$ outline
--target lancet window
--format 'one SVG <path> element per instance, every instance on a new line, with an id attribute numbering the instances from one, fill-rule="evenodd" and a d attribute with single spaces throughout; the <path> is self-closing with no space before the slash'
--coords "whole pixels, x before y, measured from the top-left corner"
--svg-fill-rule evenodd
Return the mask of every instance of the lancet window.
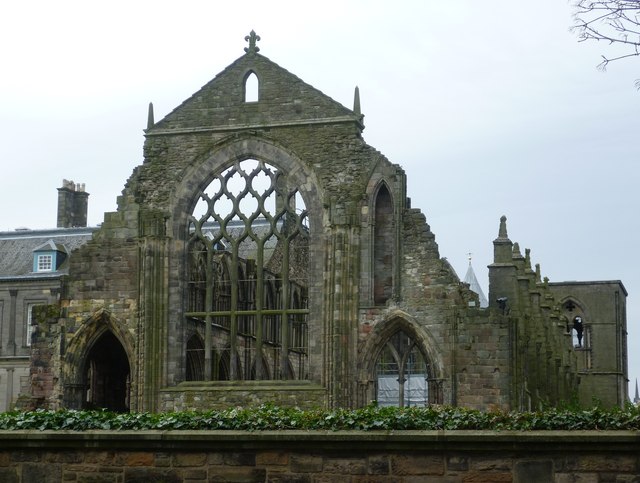
<path id="1" fill-rule="evenodd" d="M 248 76 L 246 77 L 244 85 L 244 98 L 245 102 L 255 102 L 259 101 L 259 80 L 257 76 L 254 72 L 250 72 Z"/>
<path id="2" fill-rule="evenodd" d="M 308 216 L 303 199 L 297 187 L 291 185 L 286 173 L 263 161 L 248 159 L 236 163 L 214 176 L 208 187 L 200 193 L 189 223 L 187 318 L 204 336 L 204 369 L 201 376 L 203 380 L 308 379 L 308 275 L 309 237 Z M 189 376 L 198 372 L 190 370 Z"/>
<path id="3" fill-rule="evenodd" d="M 394 236 L 393 208 L 391 196 L 385 184 L 382 184 L 377 194 L 375 203 L 374 234 L 374 302 L 377 306 L 385 304 L 392 294 L 393 272 Z"/>

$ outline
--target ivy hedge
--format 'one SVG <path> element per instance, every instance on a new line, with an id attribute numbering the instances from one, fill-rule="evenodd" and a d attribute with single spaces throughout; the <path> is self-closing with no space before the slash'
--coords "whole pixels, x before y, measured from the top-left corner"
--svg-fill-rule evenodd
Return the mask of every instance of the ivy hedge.
<path id="1" fill-rule="evenodd" d="M 476 410 L 448 406 L 403 408 L 370 406 L 354 410 L 304 410 L 278 407 L 273 405 L 262 405 L 254 408 L 236 408 L 224 410 L 174 412 L 170 413 L 117 413 L 101 410 L 66 410 L 56 411 L 42 410 L 0 413 L 0 429 L 5 430 L 159 430 L 363 430 L 514 430 L 522 431 L 541 430 L 640 430 L 640 409 L 630 405 L 622 409 L 605 409 L 598 407 L 587 409 L 552 409 L 536 412 L 484 412 Z"/>

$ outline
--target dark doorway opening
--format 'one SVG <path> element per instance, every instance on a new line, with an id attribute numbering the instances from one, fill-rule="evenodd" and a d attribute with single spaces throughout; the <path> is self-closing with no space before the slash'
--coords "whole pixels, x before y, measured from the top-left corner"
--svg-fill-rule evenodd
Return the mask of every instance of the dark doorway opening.
<path id="1" fill-rule="evenodd" d="M 101 408 L 118 412 L 129 412 L 130 370 L 128 358 L 120 342 L 110 330 L 99 338 L 90 350 L 87 359 L 85 377 L 87 391 L 84 404 L 84 408 Z"/>

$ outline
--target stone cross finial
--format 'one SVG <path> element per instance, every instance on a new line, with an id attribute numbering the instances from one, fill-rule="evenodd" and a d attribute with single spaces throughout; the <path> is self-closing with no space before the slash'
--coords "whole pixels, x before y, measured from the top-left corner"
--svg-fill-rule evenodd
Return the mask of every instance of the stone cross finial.
<path id="1" fill-rule="evenodd" d="M 256 53 L 260 51 L 259 47 L 257 47 L 256 42 L 261 40 L 260 36 L 257 35 L 253 29 L 248 36 L 245 36 L 245 41 L 249 41 L 249 47 L 245 47 L 244 50 L 247 53 Z"/>

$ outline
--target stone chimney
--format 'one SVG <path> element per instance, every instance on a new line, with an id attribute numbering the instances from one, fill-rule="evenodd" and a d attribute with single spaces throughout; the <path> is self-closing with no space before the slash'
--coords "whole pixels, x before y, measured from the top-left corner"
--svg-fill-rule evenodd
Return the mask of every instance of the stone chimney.
<path id="1" fill-rule="evenodd" d="M 82 227 L 87 227 L 88 199 L 89 193 L 85 192 L 85 184 L 77 183 L 64 179 L 62 188 L 58 188 L 58 200 L 57 223 L 57 228 Z"/>

